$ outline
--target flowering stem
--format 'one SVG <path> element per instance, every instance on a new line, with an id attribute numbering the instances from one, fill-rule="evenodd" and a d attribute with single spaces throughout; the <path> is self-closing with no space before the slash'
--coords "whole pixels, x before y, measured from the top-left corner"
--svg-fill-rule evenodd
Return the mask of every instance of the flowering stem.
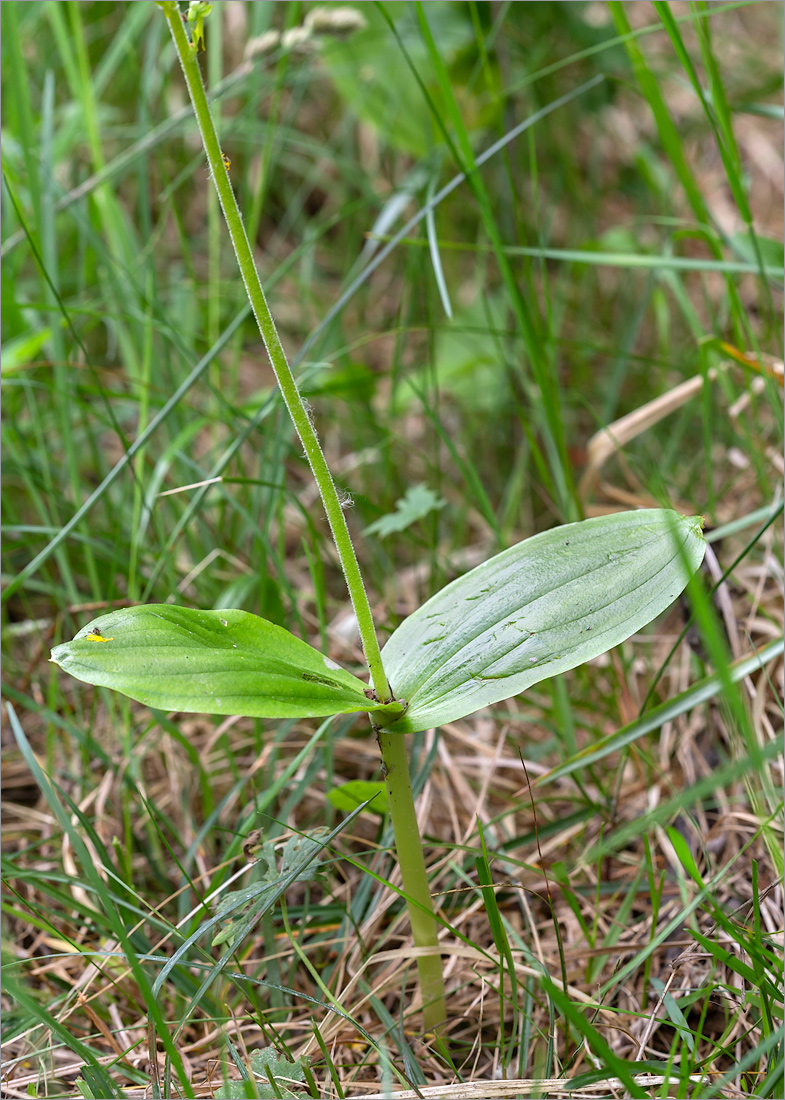
<path id="1" fill-rule="evenodd" d="M 285 404 L 299 436 L 319 490 L 347 584 L 374 690 L 380 702 L 391 702 L 392 695 L 383 666 L 370 607 L 343 510 L 328 466 L 289 365 L 261 284 L 239 209 L 223 158 L 201 77 L 196 52 L 188 41 L 175 0 L 168 0 L 161 5 L 167 19 L 184 74 L 216 188 L 245 287 Z"/>
<path id="2" fill-rule="evenodd" d="M 197 51 L 186 38 L 176 0 L 159 3 L 167 19 L 185 77 L 221 206 L 249 299 L 285 403 L 300 438 L 319 489 L 350 594 L 374 691 L 382 703 L 394 699 L 382 663 L 372 615 L 343 510 L 327 462 L 290 368 L 266 300 L 214 126 L 197 59 Z M 412 794 L 404 734 L 388 735 L 377 729 L 396 845 L 415 946 L 438 947 L 438 934 Z M 446 1020 L 446 1006 L 441 961 L 437 954 L 417 959 L 423 1000 L 423 1016 L 426 1032 L 435 1029 Z"/>

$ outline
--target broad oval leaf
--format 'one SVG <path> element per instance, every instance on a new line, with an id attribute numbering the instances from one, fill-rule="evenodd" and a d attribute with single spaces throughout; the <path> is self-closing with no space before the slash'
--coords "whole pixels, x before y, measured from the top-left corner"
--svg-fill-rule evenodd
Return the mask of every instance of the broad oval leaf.
<path id="1" fill-rule="evenodd" d="M 112 688 L 156 709 L 269 718 L 316 717 L 355 712 L 401 713 L 397 703 L 385 707 L 365 696 L 366 685 L 291 633 L 259 617 L 240 610 L 205 611 L 165 605 L 144 605 L 111 612 L 88 624 L 72 641 L 56 646 L 50 659 L 81 681 Z"/>
<path id="2" fill-rule="evenodd" d="M 479 709 L 518 694 L 539 681 L 572 668 L 617 645 L 656 617 L 677 597 L 701 562 L 705 549 L 701 517 L 683 517 L 669 510 L 643 510 L 600 517 L 565 525 L 534 536 L 502 552 L 445 587 L 402 623 L 383 648 L 384 667 L 397 698 L 409 703 L 405 715 L 385 728 L 390 732 L 415 732 L 459 719 Z"/>
<path id="3" fill-rule="evenodd" d="M 350 813 L 366 802 L 365 811 L 381 815 L 389 814 L 389 802 L 385 783 L 381 781 L 371 781 L 353 780 L 327 790 L 327 798 L 337 810 Z"/>

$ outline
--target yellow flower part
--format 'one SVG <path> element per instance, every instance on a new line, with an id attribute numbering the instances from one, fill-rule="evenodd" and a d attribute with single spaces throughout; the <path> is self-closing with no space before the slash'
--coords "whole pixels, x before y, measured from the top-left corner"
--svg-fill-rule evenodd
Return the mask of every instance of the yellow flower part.
<path id="1" fill-rule="evenodd" d="M 210 13 L 212 9 L 212 3 L 202 2 L 190 2 L 187 14 L 187 21 L 194 23 L 192 49 L 195 53 L 200 49 L 205 50 L 204 27 L 204 20 Z"/>

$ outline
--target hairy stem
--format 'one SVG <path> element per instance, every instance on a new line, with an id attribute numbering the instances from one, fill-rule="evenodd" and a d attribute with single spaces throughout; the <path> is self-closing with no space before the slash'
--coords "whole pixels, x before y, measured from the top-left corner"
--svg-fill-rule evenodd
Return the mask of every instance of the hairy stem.
<path id="1" fill-rule="evenodd" d="M 171 0 L 161 5 L 168 22 L 184 74 L 214 181 L 245 287 L 285 404 L 301 441 L 320 493 L 347 584 L 373 686 L 380 701 L 389 702 L 392 696 L 383 666 L 370 607 L 343 510 L 329 468 L 288 362 L 261 284 L 239 209 L 223 158 L 202 81 L 196 53 L 187 39 L 176 2 Z"/>

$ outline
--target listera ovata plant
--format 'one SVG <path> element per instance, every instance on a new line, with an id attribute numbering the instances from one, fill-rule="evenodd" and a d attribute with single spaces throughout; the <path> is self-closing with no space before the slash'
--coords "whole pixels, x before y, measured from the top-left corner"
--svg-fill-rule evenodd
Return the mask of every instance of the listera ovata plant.
<path id="1" fill-rule="evenodd" d="M 410 783 L 405 735 L 449 723 L 525 690 L 544 678 L 569 670 L 615 646 L 655 618 L 678 596 L 703 558 L 702 520 L 662 509 L 620 513 L 557 527 L 514 545 L 445 587 L 398 626 L 381 653 L 370 608 L 339 495 L 287 360 L 266 301 L 210 113 L 196 57 L 197 36 L 189 42 L 176 2 L 161 2 L 184 73 L 236 257 L 280 390 L 317 482 L 348 587 L 370 675 L 370 686 L 283 628 L 241 610 L 208 611 L 165 605 L 144 605 L 111 612 L 87 624 L 73 640 L 55 647 L 51 659 L 81 681 L 112 688 L 158 710 L 238 715 L 272 719 L 318 717 L 366 712 L 377 735 L 394 837 L 417 955 L 425 1030 L 437 1029 L 447 1017 L 438 932 Z M 202 19 L 210 5 L 198 5 Z"/>

